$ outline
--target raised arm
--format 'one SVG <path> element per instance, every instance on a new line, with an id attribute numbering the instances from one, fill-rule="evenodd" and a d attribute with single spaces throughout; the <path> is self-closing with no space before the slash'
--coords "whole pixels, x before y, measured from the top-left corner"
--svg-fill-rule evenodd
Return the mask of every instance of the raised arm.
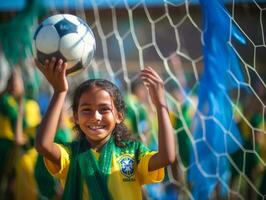
<path id="1" fill-rule="evenodd" d="M 40 64 L 37 60 L 35 61 L 38 68 L 44 75 L 53 88 L 54 92 L 50 103 L 47 111 L 41 123 L 37 133 L 35 146 L 38 152 L 45 157 L 58 165 L 60 164 L 60 151 L 58 147 L 54 142 L 55 135 L 56 133 L 61 112 L 64 104 L 68 89 L 68 84 L 66 78 L 66 70 L 67 64 L 62 61 L 61 59 L 57 61 L 54 57 L 51 61 L 46 60 L 45 65 Z"/>
<path id="2" fill-rule="evenodd" d="M 152 68 L 148 67 L 141 71 L 141 77 L 147 87 L 152 101 L 155 106 L 157 111 L 158 127 L 158 153 L 154 154 L 151 158 L 149 162 L 149 171 L 155 170 L 166 166 L 174 162 L 176 158 L 175 149 L 175 142 L 172 125 L 171 124 L 164 94 L 164 85 L 162 80 L 156 72 Z"/>

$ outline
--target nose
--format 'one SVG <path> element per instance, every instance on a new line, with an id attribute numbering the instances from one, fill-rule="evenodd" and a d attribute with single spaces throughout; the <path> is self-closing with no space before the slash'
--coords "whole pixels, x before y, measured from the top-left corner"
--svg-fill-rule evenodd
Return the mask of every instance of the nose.
<path id="1" fill-rule="evenodd" d="M 94 113 L 93 118 L 95 121 L 101 121 L 102 120 L 102 116 L 98 110 L 97 109 Z"/>

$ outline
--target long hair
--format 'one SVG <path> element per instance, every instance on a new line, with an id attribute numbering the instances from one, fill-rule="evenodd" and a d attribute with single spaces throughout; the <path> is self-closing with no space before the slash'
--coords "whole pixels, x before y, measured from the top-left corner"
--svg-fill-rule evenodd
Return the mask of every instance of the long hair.
<path id="1" fill-rule="evenodd" d="M 103 79 L 89 79 L 78 86 L 78 87 L 75 91 L 73 96 L 73 100 L 72 109 L 73 113 L 77 113 L 80 99 L 83 93 L 89 90 L 93 87 L 97 87 L 102 89 L 108 92 L 110 95 L 114 103 L 115 109 L 122 114 L 124 117 L 126 108 L 124 100 L 122 95 L 118 87 L 111 82 L 107 80 Z M 115 140 L 115 144 L 120 147 L 124 147 L 124 141 L 130 141 L 134 140 L 134 139 L 127 128 L 123 122 L 122 122 L 118 124 L 117 124 L 112 132 L 112 136 L 113 134 Z M 80 137 L 85 137 L 85 135 L 82 131 L 78 124 L 75 124 L 74 128 L 77 132 Z"/>

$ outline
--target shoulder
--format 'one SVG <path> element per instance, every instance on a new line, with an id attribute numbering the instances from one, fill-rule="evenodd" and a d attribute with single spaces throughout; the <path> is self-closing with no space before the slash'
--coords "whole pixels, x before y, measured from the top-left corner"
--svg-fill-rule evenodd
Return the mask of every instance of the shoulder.
<path id="1" fill-rule="evenodd" d="M 0 112 L 3 113 L 8 116 L 12 116 L 12 117 L 16 116 L 17 112 L 17 109 L 18 105 L 14 97 L 8 93 L 4 93 L 6 94 L 2 94 L 0 98 Z"/>
<path id="2" fill-rule="evenodd" d="M 142 145 L 141 141 L 135 140 L 131 141 L 123 141 L 124 147 L 121 147 L 121 150 L 128 150 L 126 151 L 132 150 L 136 150 Z"/>
<path id="3" fill-rule="evenodd" d="M 79 139 L 75 140 L 71 142 L 67 142 L 61 145 L 65 146 L 65 147 L 69 153 L 71 157 L 72 157 L 78 154 L 87 150 L 89 145 L 88 146 L 88 141 L 87 143 L 86 139 Z"/>
<path id="4" fill-rule="evenodd" d="M 14 98 L 9 93 L 5 93 L 1 95 L 0 98 L 0 103 L 2 104 L 11 105 L 12 106 L 16 104 L 16 102 Z"/>

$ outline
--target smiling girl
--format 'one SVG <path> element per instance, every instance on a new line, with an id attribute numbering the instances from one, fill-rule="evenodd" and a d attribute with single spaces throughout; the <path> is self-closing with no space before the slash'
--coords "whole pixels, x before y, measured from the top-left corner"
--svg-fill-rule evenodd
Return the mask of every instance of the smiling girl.
<path id="1" fill-rule="evenodd" d="M 125 104 L 122 96 L 118 88 L 112 83 L 106 80 L 100 79 L 94 79 L 86 81 L 79 86 L 75 91 L 72 106 L 75 124 L 75 128 L 79 136 L 76 141 L 65 145 L 59 145 L 54 143 L 54 139 L 60 114 L 64 104 L 68 89 L 66 74 L 67 63 L 63 63 L 61 59 L 57 60 L 54 58 L 50 61 L 46 61 L 44 66 L 36 61 L 37 66 L 44 75 L 54 89 L 54 93 L 48 109 L 43 119 L 36 138 L 36 148 L 38 152 L 44 156 L 46 165 L 51 174 L 61 179 L 65 184 L 63 199 L 137 199 L 141 199 L 141 186 L 144 184 L 154 183 L 162 181 L 164 177 L 164 167 L 175 161 L 175 142 L 172 128 L 168 113 L 164 92 L 163 82 L 159 76 L 152 68 L 148 67 L 141 71 L 140 76 L 149 90 L 150 97 L 157 110 L 157 116 L 159 128 L 158 135 L 158 139 L 159 143 L 158 152 L 152 152 L 139 141 L 133 140 L 127 130 L 123 123 L 125 108 Z"/>

